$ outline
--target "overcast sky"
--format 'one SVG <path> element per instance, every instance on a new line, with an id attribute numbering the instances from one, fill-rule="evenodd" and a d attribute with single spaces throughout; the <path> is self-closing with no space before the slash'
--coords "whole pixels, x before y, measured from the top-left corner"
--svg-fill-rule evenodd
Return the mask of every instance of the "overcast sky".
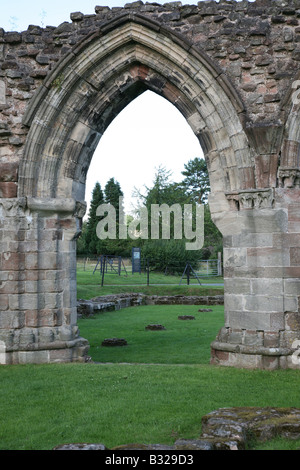
<path id="1" fill-rule="evenodd" d="M 108 128 L 99 143 L 94 155 L 87 178 L 86 199 L 88 203 L 94 186 L 98 180 L 103 190 L 107 181 L 113 177 L 119 182 L 124 193 L 126 211 L 130 211 L 131 203 L 131 195 L 134 187 L 142 189 L 144 185 L 151 186 L 157 167 L 161 165 L 172 171 L 174 181 L 179 181 L 186 162 L 191 159 L 203 156 L 199 143 L 184 118 L 175 107 L 164 99 L 153 93 L 148 91 L 129 104 L 114 120 Z M 97 0 L 0 0 L 0 26 L 7 31 L 25 31 L 31 23 L 44 27 L 48 25 L 56 26 L 65 21 L 70 21 L 70 12 L 80 11 L 85 14 L 93 14 L 95 5 L 122 6 L 129 2 L 121 0 L 104 0 L 97 3 Z M 181 4 L 197 4 L 197 2 L 183 0 Z"/>

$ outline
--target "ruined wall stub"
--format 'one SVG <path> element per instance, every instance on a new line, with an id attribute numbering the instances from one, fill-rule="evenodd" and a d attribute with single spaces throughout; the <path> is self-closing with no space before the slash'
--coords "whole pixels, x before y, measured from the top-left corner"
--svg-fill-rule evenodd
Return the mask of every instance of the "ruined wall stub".
<path id="1" fill-rule="evenodd" d="M 115 116 L 133 99 L 148 88 L 166 98 L 182 112 L 201 144 L 208 164 L 212 191 L 209 202 L 213 218 L 224 237 L 225 323 L 212 345 L 212 363 L 241 367 L 278 368 L 299 367 L 292 359 L 294 341 L 300 338 L 300 210 L 299 109 L 298 90 L 300 83 L 300 0 L 257 0 L 252 3 L 220 0 L 182 6 L 179 1 L 165 4 L 134 2 L 122 8 L 95 7 L 95 14 L 71 13 L 71 20 L 56 27 L 29 26 L 23 33 L 0 31 L 0 326 L 1 356 L 7 363 L 84 361 L 88 350 L 87 341 L 80 337 L 76 324 L 76 242 L 85 208 L 85 177 L 93 153 L 104 131 Z"/>

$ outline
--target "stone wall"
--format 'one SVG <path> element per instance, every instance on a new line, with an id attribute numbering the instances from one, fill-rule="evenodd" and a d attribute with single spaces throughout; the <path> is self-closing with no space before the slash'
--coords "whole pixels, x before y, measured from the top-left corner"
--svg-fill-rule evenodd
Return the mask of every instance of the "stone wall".
<path id="1" fill-rule="evenodd" d="M 300 135 L 300 119 L 298 94 L 300 65 L 300 0 L 258 0 L 254 2 L 221 0 L 182 6 L 179 1 L 161 4 L 136 1 L 121 8 L 97 6 L 93 14 L 72 13 L 69 22 L 43 28 L 31 25 L 24 32 L 7 32 L 0 28 L 0 338 L 6 349 L 8 362 L 68 360 L 84 360 L 87 344 L 79 335 L 76 324 L 76 243 L 85 209 L 85 177 L 95 148 L 110 122 L 129 102 L 148 89 L 167 99 L 182 112 L 202 146 L 208 166 L 212 191 L 209 202 L 213 219 L 224 236 L 225 292 L 225 324 L 213 345 L 212 361 L 218 364 L 264 368 L 293 367 L 291 357 L 295 340 L 300 339 Z"/>
<path id="2" fill-rule="evenodd" d="M 224 295 L 208 296 L 187 296 L 179 295 L 167 296 L 149 295 L 138 293 L 131 293 L 129 294 L 120 294 L 103 296 L 89 300 L 78 300 L 77 305 L 77 312 L 79 317 L 88 317 L 94 314 L 118 310 L 128 307 L 146 305 L 224 305 Z"/>

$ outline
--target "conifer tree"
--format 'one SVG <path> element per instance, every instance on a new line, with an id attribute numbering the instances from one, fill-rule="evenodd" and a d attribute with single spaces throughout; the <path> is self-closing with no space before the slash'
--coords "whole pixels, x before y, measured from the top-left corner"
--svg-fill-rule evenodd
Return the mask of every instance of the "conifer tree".
<path id="1" fill-rule="evenodd" d="M 93 190 L 92 195 L 92 199 L 90 205 L 89 213 L 88 217 L 86 233 L 86 246 L 87 252 L 95 254 L 97 251 L 97 245 L 99 240 L 96 233 L 96 227 L 99 220 L 99 217 L 96 216 L 96 210 L 99 205 L 104 203 L 104 196 L 100 185 L 97 181 Z"/>
<path id="2" fill-rule="evenodd" d="M 208 171 L 206 161 L 201 158 L 197 157 L 189 161 L 184 166 L 185 170 L 181 172 L 185 177 L 181 184 L 186 190 L 189 195 L 193 197 L 194 201 L 199 204 L 203 204 L 207 203 L 207 198 L 210 191 L 210 185 Z"/>
<path id="3" fill-rule="evenodd" d="M 124 213 L 124 211 L 123 207 L 120 207 L 119 202 L 120 204 L 120 200 L 119 198 L 123 196 L 123 193 L 120 186 L 119 182 L 115 181 L 115 179 L 114 178 L 110 178 L 106 184 L 104 189 L 105 197 L 105 202 L 110 204 L 114 207 L 116 211 L 117 233 L 117 237 L 118 239 L 119 231 L 119 218 L 120 210 Z M 121 223 L 123 222 L 122 220 Z"/>

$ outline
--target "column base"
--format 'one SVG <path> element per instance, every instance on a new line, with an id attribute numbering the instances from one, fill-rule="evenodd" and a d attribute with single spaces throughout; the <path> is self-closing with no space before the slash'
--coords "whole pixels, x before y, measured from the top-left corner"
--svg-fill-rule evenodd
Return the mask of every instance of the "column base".
<path id="1" fill-rule="evenodd" d="M 30 345 L 22 350 L 2 350 L 0 357 L 1 364 L 39 364 L 50 363 L 87 362 L 88 358 L 89 343 L 86 339 L 79 337 L 71 341 L 53 342 L 47 345 L 44 344 L 40 345 Z"/>
<path id="2" fill-rule="evenodd" d="M 254 346 L 239 344 L 222 343 L 217 340 L 211 343 L 211 364 L 225 366 L 229 366 L 237 368 L 258 369 L 270 370 L 283 369 L 300 369 L 300 362 L 295 355 L 295 350 L 290 348 L 274 347 Z"/>

